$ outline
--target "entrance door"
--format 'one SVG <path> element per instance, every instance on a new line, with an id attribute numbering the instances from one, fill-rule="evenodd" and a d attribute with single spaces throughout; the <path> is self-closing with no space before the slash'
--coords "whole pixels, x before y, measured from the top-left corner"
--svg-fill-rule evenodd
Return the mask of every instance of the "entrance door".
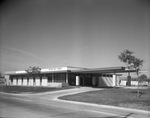
<path id="1" fill-rule="evenodd" d="M 84 77 L 82 75 L 80 78 L 80 86 L 84 86 Z"/>
<path id="2" fill-rule="evenodd" d="M 92 86 L 92 76 L 90 75 L 82 75 L 80 78 L 80 86 Z"/>
<path id="3" fill-rule="evenodd" d="M 68 77 L 68 81 L 69 85 L 75 86 L 76 84 L 76 75 L 74 74 L 70 74 L 69 72 Z"/>

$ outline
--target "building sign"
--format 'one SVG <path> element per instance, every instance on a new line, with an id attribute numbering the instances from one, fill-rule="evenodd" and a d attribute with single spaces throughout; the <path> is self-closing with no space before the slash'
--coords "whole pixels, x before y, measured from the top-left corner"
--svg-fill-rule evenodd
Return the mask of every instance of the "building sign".
<path id="1" fill-rule="evenodd" d="M 52 71 L 56 71 L 65 70 L 61 67 L 57 67 L 59 68 L 51 68 L 48 70 Z"/>
<path id="2" fill-rule="evenodd" d="M 19 74 L 26 73 L 26 71 L 17 71 L 14 73 Z"/>
<path id="3" fill-rule="evenodd" d="M 58 67 L 54 68 L 44 69 L 40 70 L 43 72 L 50 71 L 60 71 L 67 70 L 67 67 Z"/>

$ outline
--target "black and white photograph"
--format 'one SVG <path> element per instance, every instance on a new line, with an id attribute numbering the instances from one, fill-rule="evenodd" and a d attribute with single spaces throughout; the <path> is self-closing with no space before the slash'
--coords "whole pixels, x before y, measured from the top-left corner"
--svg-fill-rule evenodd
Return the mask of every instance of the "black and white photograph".
<path id="1" fill-rule="evenodd" d="M 150 118 L 150 0 L 0 0 L 0 118 Z"/>

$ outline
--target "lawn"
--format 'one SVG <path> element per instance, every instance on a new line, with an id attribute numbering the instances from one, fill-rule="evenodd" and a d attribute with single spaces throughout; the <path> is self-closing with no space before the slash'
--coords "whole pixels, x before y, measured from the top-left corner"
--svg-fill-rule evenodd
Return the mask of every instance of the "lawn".
<path id="1" fill-rule="evenodd" d="M 0 85 L 0 92 L 13 93 L 19 93 L 17 94 L 22 93 L 34 93 L 45 92 L 52 91 L 61 90 L 74 88 L 70 86 L 68 87 L 57 88 L 43 87 L 36 87 L 22 86 L 10 86 Z"/>
<path id="2" fill-rule="evenodd" d="M 61 99 L 75 101 L 91 103 L 106 105 L 116 106 L 130 108 L 146 110 L 150 110 L 150 89 L 144 89 L 140 90 L 140 98 L 137 98 L 137 90 L 135 89 L 127 89 L 119 88 L 113 89 L 115 88 L 111 88 L 107 89 L 95 91 L 88 92 L 76 94 L 75 95 L 71 95 L 60 97 L 58 98 Z"/>

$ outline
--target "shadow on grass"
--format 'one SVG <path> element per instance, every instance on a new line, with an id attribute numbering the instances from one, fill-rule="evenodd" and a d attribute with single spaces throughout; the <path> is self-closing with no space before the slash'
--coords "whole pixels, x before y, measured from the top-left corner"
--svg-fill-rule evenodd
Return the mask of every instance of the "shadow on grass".
<path id="1" fill-rule="evenodd" d="M 109 87 L 105 86 L 107 87 L 91 87 L 94 88 L 101 88 L 112 89 L 112 88 L 116 89 L 120 89 L 122 87 Z"/>
<path id="2" fill-rule="evenodd" d="M 53 91 L 62 90 L 74 88 L 75 87 L 64 87 L 58 88 L 44 87 L 39 87 L 41 86 L 37 87 L 33 86 L 34 87 L 28 86 L 0 86 L 0 92 L 13 93 L 33 93 L 46 92 Z"/>
<path id="3" fill-rule="evenodd" d="M 139 92 L 139 97 L 140 97 L 145 94 L 147 93 L 145 92 Z M 138 92 L 136 91 L 131 91 L 130 93 L 134 94 L 138 94 Z"/>

